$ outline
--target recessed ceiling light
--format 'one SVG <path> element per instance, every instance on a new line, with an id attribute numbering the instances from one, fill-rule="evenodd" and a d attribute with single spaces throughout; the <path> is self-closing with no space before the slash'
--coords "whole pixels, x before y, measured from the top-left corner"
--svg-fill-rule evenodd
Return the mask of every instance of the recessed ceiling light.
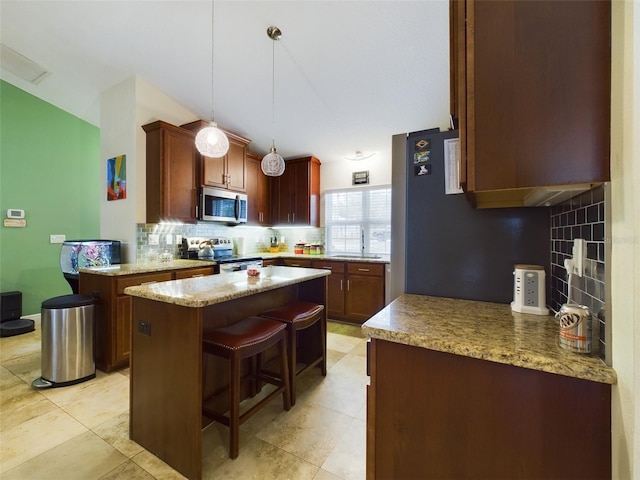
<path id="1" fill-rule="evenodd" d="M 355 154 L 345 156 L 346 159 L 354 161 L 358 161 L 367 159 L 372 157 L 377 153 L 375 152 L 371 152 L 366 154 L 361 151 L 356 151 Z"/>
<path id="2" fill-rule="evenodd" d="M 37 85 L 52 73 L 40 65 L 14 50 L 4 44 L 0 44 L 0 66 L 15 75 L 33 84 Z"/>

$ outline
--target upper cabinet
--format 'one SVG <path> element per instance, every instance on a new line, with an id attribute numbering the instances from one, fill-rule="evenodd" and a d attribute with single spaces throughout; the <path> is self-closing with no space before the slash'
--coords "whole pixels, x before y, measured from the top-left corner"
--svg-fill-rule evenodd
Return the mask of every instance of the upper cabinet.
<path id="1" fill-rule="evenodd" d="M 198 185 L 197 176 L 198 169 L 195 144 L 195 136 L 192 132 L 161 121 L 156 121 L 142 127 L 146 133 L 146 223 L 157 223 L 168 220 L 192 223 L 196 222 L 197 189 Z"/>
<path id="2" fill-rule="evenodd" d="M 479 207 L 492 207 L 554 204 L 610 178 L 609 160 L 610 142 L 611 3 L 607 1 L 492 1 L 454 1 L 450 2 L 452 87 L 451 110 L 460 127 L 461 180 L 470 199 Z"/>
<path id="3" fill-rule="evenodd" d="M 321 162 L 316 158 L 312 156 L 287 160 L 284 175 L 277 177 L 272 177 L 272 225 L 299 225 L 319 227 L 320 195 L 320 168 Z"/>
<path id="4" fill-rule="evenodd" d="M 246 191 L 248 199 L 248 224 L 262 226 L 267 226 L 271 225 L 271 195 L 269 178 L 261 171 L 261 157 L 251 152 L 247 152 L 246 185 Z"/>
<path id="5" fill-rule="evenodd" d="M 213 158 L 200 155 L 196 149 L 196 154 L 201 157 L 201 164 L 202 168 L 201 177 L 201 184 L 209 186 L 227 189 L 240 192 L 246 192 L 246 158 L 247 146 L 250 142 L 250 140 L 223 129 L 229 140 L 229 151 L 224 157 L 218 158 Z M 180 126 L 197 134 L 199 130 L 207 126 L 208 122 L 201 120 L 200 120 Z"/>

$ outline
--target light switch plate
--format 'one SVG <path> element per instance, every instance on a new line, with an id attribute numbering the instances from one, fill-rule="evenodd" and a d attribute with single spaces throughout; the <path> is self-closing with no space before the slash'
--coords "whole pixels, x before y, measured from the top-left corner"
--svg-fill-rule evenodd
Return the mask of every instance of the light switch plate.
<path id="1" fill-rule="evenodd" d="M 66 235 L 62 234 L 51 234 L 50 237 L 50 243 L 53 244 L 59 244 L 63 243 L 66 239 Z"/>

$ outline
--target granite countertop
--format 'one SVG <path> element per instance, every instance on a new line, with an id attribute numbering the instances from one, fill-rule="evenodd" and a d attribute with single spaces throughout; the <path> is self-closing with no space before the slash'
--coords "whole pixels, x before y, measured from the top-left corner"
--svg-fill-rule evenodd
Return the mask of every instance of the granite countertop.
<path id="1" fill-rule="evenodd" d="M 121 276 L 146 273 L 169 271 L 188 268 L 207 267 L 215 266 L 217 262 L 196 260 L 174 259 L 169 263 L 154 262 L 150 262 L 130 264 L 119 264 L 106 267 L 91 267 L 77 269 L 81 273 L 87 273 L 108 276 Z"/>
<path id="2" fill-rule="evenodd" d="M 246 271 L 240 271 L 208 276 L 163 282 L 125 288 L 124 293 L 129 295 L 167 303 L 196 308 L 203 307 L 279 288 L 330 275 L 329 270 L 296 267 L 270 266 L 261 268 L 261 274 L 257 277 L 249 277 Z"/>
<path id="3" fill-rule="evenodd" d="M 616 384 L 617 378 L 614 369 L 607 366 L 596 356 L 574 353 L 559 346 L 559 325 L 553 316 L 542 316 L 512 312 L 510 305 L 408 294 L 403 294 L 362 325 L 363 332 L 369 337 L 444 352 L 603 383 Z"/>
<path id="4" fill-rule="evenodd" d="M 248 255 L 243 255 L 247 257 L 260 257 L 264 260 L 267 259 L 286 258 L 297 259 L 320 260 L 327 261 L 350 262 L 358 262 L 390 264 L 390 259 L 389 255 L 378 255 L 374 257 L 369 256 L 349 255 L 342 256 L 338 255 L 299 254 L 295 254 L 291 252 L 282 252 L 276 253 L 261 252 Z"/>

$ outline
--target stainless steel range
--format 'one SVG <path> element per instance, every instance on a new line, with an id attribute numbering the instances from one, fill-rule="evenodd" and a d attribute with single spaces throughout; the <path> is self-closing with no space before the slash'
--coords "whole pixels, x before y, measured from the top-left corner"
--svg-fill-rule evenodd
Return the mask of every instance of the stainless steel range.
<path id="1" fill-rule="evenodd" d="M 202 237 L 184 237 L 182 244 L 182 253 L 181 258 L 188 259 L 195 259 L 216 262 L 215 273 L 222 273 L 240 270 L 246 270 L 249 265 L 262 265 L 262 259 L 259 257 L 238 257 L 233 254 L 233 241 L 227 237 L 210 238 Z"/>

